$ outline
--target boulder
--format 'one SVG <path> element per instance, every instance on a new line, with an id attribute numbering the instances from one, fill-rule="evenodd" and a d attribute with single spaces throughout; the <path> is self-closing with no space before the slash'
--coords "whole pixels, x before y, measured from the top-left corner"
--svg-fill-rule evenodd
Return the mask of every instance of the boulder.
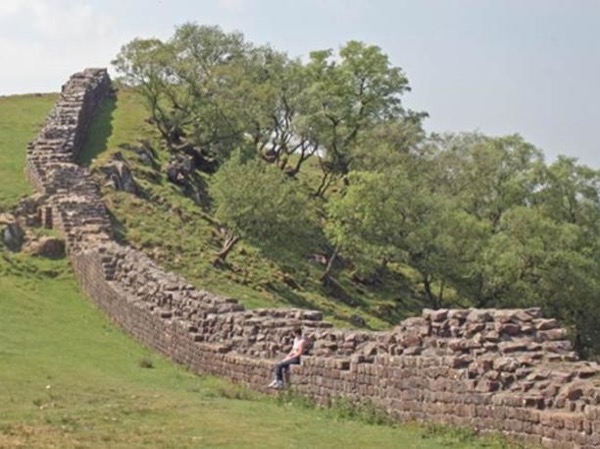
<path id="1" fill-rule="evenodd" d="M 44 236 L 39 239 L 29 242 L 24 248 L 24 250 L 31 254 L 52 259 L 61 258 L 65 256 L 65 243 L 63 239 L 48 236 Z"/>
<path id="2" fill-rule="evenodd" d="M 3 226 L 11 224 L 17 221 L 16 220 L 16 219 L 12 214 L 8 213 L 0 213 L 0 226 Z"/>
<path id="3" fill-rule="evenodd" d="M 129 166 L 122 156 L 120 152 L 116 152 L 113 156 L 112 160 L 101 168 L 100 169 L 106 176 L 114 189 L 128 192 L 135 195 L 138 194 L 139 190 Z"/>
<path id="4" fill-rule="evenodd" d="M 15 222 L 8 223 L 4 228 L 2 232 L 2 238 L 4 243 L 11 251 L 16 252 L 20 251 L 22 247 L 24 240 L 25 236 L 25 232 L 18 222 L 14 221 Z"/>
<path id="5" fill-rule="evenodd" d="M 145 165 L 152 166 L 150 167 L 158 168 L 157 157 L 156 153 L 149 142 L 145 140 L 140 141 L 140 146 L 134 149 L 138 156 L 141 162 Z"/>
<path id="6" fill-rule="evenodd" d="M 17 205 L 13 210 L 13 215 L 19 218 L 19 222 L 23 224 L 26 227 L 40 226 L 40 221 L 38 211 L 44 203 L 46 197 L 41 194 L 34 194 L 34 195 L 21 199 Z M 0 226 L 17 220 L 10 214 L 0 214 Z"/>
<path id="7" fill-rule="evenodd" d="M 166 169 L 167 177 L 169 181 L 177 185 L 183 186 L 187 184 L 189 176 L 190 176 L 194 169 L 193 160 L 190 156 L 183 154 L 174 155 L 169 162 Z"/>

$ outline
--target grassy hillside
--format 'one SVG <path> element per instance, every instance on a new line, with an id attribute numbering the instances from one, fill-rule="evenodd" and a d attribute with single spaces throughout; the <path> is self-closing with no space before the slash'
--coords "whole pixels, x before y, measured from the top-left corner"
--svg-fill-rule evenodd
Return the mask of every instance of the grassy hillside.
<path id="1" fill-rule="evenodd" d="M 31 192 L 31 188 L 26 181 L 23 170 L 25 159 L 25 151 L 27 143 L 33 138 L 43 122 L 51 107 L 58 97 L 54 94 L 42 95 L 37 94 L 8 97 L 0 97 L 0 177 L 2 184 L 0 191 L 0 210 L 9 206 L 14 205 L 23 194 Z"/>
<path id="2" fill-rule="evenodd" d="M 265 254 L 246 242 L 239 244 L 230 256 L 227 267 L 215 268 L 211 263 L 222 242 L 208 207 L 209 200 L 205 192 L 209 178 L 200 172 L 196 179 L 196 187 L 186 190 L 167 181 L 164 168 L 168 162 L 169 154 L 163 149 L 153 129 L 144 119 L 147 115 L 140 99 L 131 90 L 120 91 L 116 101 L 107 102 L 92 126 L 91 134 L 81 159 L 95 169 L 106 163 L 115 152 L 120 152 L 132 167 L 135 177 L 143 191 L 138 197 L 108 188 L 104 189 L 105 200 L 114 216 L 123 241 L 144 250 L 164 266 L 183 275 L 198 287 L 239 299 L 248 307 L 271 307 L 294 306 L 319 309 L 325 312 L 326 317 L 339 325 L 348 326 L 363 319 L 367 328 L 385 329 L 407 316 L 419 313 L 423 306 L 409 270 L 393 267 L 376 284 L 366 285 L 353 281 L 350 270 L 343 270 L 336 275 L 337 283 L 325 289 L 318 280 L 325 267 L 312 263 L 304 256 L 291 257 L 287 254 Z M 153 167 L 142 163 L 138 154 L 144 140 L 148 142 L 157 154 L 157 166 Z M 316 236 L 312 251 L 320 251 L 320 243 Z M 318 175 L 316 166 L 313 173 L 309 171 L 305 176 Z M 103 176 L 97 172 L 99 182 L 103 182 Z"/>
<path id="3" fill-rule="evenodd" d="M 351 409 L 317 410 L 290 396 L 268 396 L 252 393 L 218 379 L 192 375 L 137 344 L 116 328 L 87 300 L 78 287 L 66 260 L 48 260 L 10 253 L 0 242 L 0 449 L 73 448 L 293 448 L 369 447 L 386 448 L 445 448 L 507 447 L 502 441 L 478 440 L 467 432 L 431 428 L 382 426 L 365 423 L 377 417 L 367 413 L 362 419 L 347 419 L 353 413 Z M 12 144 L 0 146 L 1 169 L 5 178 L 14 179 L 16 184 L 3 183 L 0 191 L 5 207 L 30 190 L 18 177 L 22 175 L 26 141 L 34 136 L 35 126 L 50 107 L 52 97 L 28 97 L 5 98 L 0 101 L 0 118 L 21 114 L 28 126 L 3 127 L 2 138 Z M 113 115 L 118 118 L 118 107 Z"/>

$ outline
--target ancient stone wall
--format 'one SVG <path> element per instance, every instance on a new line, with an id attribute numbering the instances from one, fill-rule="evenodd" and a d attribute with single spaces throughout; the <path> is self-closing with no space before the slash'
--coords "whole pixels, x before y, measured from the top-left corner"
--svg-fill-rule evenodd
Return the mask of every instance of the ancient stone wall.
<path id="1" fill-rule="evenodd" d="M 237 301 L 195 289 L 181 277 L 163 270 L 144 254 L 114 242 L 109 217 L 98 190 L 85 170 L 73 161 L 82 147 L 85 132 L 99 103 L 111 93 L 109 77 L 104 69 L 89 69 L 71 78 L 39 135 L 28 149 L 27 176 L 43 196 L 37 209 L 42 222 L 61 231 L 66 238 L 67 252 L 82 286 L 96 304 L 138 340 L 197 372 L 221 375 L 263 392 L 270 378 L 274 359 L 290 346 L 290 330 L 301 325 L 315 342 L 312 354 L 303 358 L 302 366 L 293 367 L 292 389 L 325 404 L 339 396 L 380 408 L 400 420 L 419 420 L 501 432 L 525 442 L 555 448 L 600 447 L 600 391 L 597 364 L 579 361 L 557 321 L 543 318 L 539 309 L 513 310 L 425 310 L 420 317 L 407 319 L 389 333 L 334 329 L 317 311 L 293 309 L 245 310 Z"/>

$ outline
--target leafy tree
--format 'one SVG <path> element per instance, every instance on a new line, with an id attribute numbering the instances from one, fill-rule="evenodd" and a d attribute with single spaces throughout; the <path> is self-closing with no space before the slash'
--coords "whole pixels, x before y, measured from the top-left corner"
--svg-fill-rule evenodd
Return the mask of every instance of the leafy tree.
<path id="1" fill-rule="evenodd" d="M 543 292 L 540 299 L 552 315 L 562 318 L 564 322 L 572 324 L 578 350 L 585 355 L 600 354 L 600 325 L 598 321 L 600 306 L 600 287 L 597 274 L 600 270 L 600 171 L 576 163 L 575 159 L 562 156 L 543 170 L 540 183 L 535 193 L 533 205 L 548 219 L 564 228 L 559 236 L 554 236 L 556 242 L 566 242 L 548 263 L 549 274 L 545 280 Z"/>
<path id="2" fill-rule="evenodd" d="M 572 325 L 578 348 L 584 354 L 600 349 L 600 337 L 596 312 L 600 311 L 600 287 L 597 277 L 600 265 L 595 253 L 597 241 L 590 242 L 584 237 L 586 230 L 577 224 L 556 221 L 543 214 L 543 208 L 533 207 L 517 207 L 504 214 L 497 232 L 491 239 L 485 255 L 487 262 L 484 268 L 491 287 L 496 295 L 493 302 L 493 306 L 523 307 L 542 306 L 548 315 L 559 318 L 566 324 Z"/>
<path id="3" fill-rule="evenodd" d="M 246 41 L 241 33 L 225 33 L 220 28 L 187 23 L 177 28 L 174 35 L 165 42 L 155 39 L 136 39 L 123 47 L 113 63 L 126 82 L 136 86 L 149 104 L 153 120 L 170 151 L 184 151 L 200 160 L 209 158 L 224 162 L 233 149 L 251 142 L 264 160 L 272 163 L 294 177 L 309 158 L 318 155 L 324 175 L 315 192 L 320 196 L 337 179 L 346 175 L 350 169 L 351 151 L 363 131 L 386 121 L 420 122 L 422 115 L 403 110 L 399 97 L 409 89 L 407 79 L 399 68 L 393 67 L 380 48 L 352 40 L 341 48 L 337 56 L 330 50 L 313 52 L 307 65 L 267 46 L 256 46 Z"/>
<path id="4" fill-rule="evenodd" d="M 182 112 L 188 118 L 188 128 L 187 132 L 188 142 L 205 153 L 221 162 L 228 157 L 233 148 L 237 147 L 243 140 L 244 128 L 239 118 L 241 103 L 229 101 L 228 92 L 236 87 L 237 81 L 235 75 L 245 63 L 252 46 L 246 43 L 242 34 L 237 32 L 225 33 L 217 26 L 199 26 L 190 22 L 177 28 L 175 34 L 169 41 L 174 50 L 175 58 L 172 69 L 181 88 L 179 96 L 172 99 L 173 108 Z"/>
<path id="5" fill-rule="evenodd" d="M 237 107 L 244 115 L 245 129 L 258 153 L 265 161 L 273 163 L 289 175 L 295 176 L 305 161 L 316 153 L 318 146 L 314 144 L 306 126 L 307 106 L 307 91 L 311 81 L 306 75 L 306 70 L 300 61 L 290 59 L 284 54 L 267 47 L 259 47 L 251 50 L 246 64 L 238 74 L 239 80 L 236 87 L 229 90 L 228 94 L 234 102 L 238 102 L 244 107 Z"/>
<path id="6" fill-rule="evenodd" d="M 215 174 L 210 187 L 210 192 L 215 202 L 215 216 L 226 228 L 224 245 L 217 256 L 216 263 L 222 263 L 236 243 L 243 238 L 264 249 L 278 248 L 290 251 L 306 250 L 318 230 L 318 226 L 314 202 L 297 181 L 288 177 L 280 170 L 256 157 L 246 157 L 238 150 Z"/>
<path id="7" fill-rule="evenodd" d="M 477 224 L 479 231 L 471 245 L 474 250 L 464 251 L 462 261 L 446 272 L 438 271 L 438 275 L 447 281 L 458 294 L 480 307 L 517 307 L 542 306 L 548 315 L 557 317 L 572 326 L 578 349 L 586 355 L 600 350 L 600 332 L 595 313 L 600 307 L 599 284 L 596 273 L 599 269 L 600 182 L 599 172 L 576 164 L 575 160 L 562 157 L 550 166 L 544 164 L 541 152 L 517 136 L 494 138 L 478 135 L 464 134 L 440 138 L 429 149 L 430 170 L 437 175 L 439 191 L 445 192 L 446 201 L 453 197 L 455 208 Z M 448 227 L 440 229 L 441 234 L 457 232 Z"/>
<path id="8" fill-rule="evenodd" d="M 179 110 L 175 109 L 171 103 L 178 90 L 172 69 L 174 58 L 172 47 L 157 39 L 135 39 L 122 47 L 120 52 L 112 62 L 118 72 L 123 74 L 122 80 L 129 85 L 136 86 L 149 108 L 152 120 L 169 148 L 179 141 L 186 118 Z"/>
<path id="9" fill-rule="evenodd" d="M 216 216 L 223 225 L 224 244 L 215 261 L 222 263 L 241 237 L 266 250 L 277 246 L 297 250 L 305 249 L 320 231 L 316 208 L 325 203 L 325 232 L 334 249 L 322 279 L 330 279 L 335 258 L 341 254 L 363 278 L 392 262 L 410 265 L 418 274 L 429 306 L 439 307 L 448 301 L 445 291 L 450 289 L 469 304 L 485 307 L 542 305 L 549 314 L 562 318 L 573 327 L 579 349 L 589 354 L 600 352 L 600 280 L 600 173 L 563 156 L 547 167 L 542 152 L 517 135 L 494 137 L 473 133 L 426 136 L 421 124 L 426 114 L 404 109 L 401 99 L 410 86 L 401 68 L 394 67 L 380 48 L 352 40 L 338 50 L 313 51 L 306 63 L 266 46 L 257 46 L 245 40 L 242 34 L 189 23 L 177 28 L 169 40 L 136 39 L 123 46 L 113 63 L 126 83 L 136 86 L 149 107 L 152 120 L 170 151 L 191 154 L 199 165 L 205 158 L 223 165 L 210 182 Z M 323 173 L 317 185 L 311 186 L 320 200 L 312 199 L 296 176 L 311 157 L 317 159 Z M 330 186 L 344 179 L 344 189 L 323 199 Z"/>
<path id="10" fill-rule="evenodd" d="M 313 82 L 311 89 L 312 127 L 315 141 L 318 141 L 323 151 L 320 159 L 323 175 L 321 183 L 317 190 L 317 195 L 322 195 L 335 179 L 346 175 L 350 171 L 351 151 L 362 131 L 386 120 L 401 119 L 405 114 L 400 98 L 403 93 L 409 90 L 408 81 L 400 68 L 392 66 L 388 58 L 379 47 L 355 41 L 351 41 L 341 48 L 336 58 L 331 50 L 316 51 L 311 53 L 307 69 Z"/>
<path id="11" fill-rule="evenodd" d="M 433 149 L 428 149 L 435 155 L 430 170 L 434 173 L 439 191 L 461 211 L 474 220 L 481 231 L 476 241 L 477 250 L 472 252 L 472 259 L 463 259 L 462 269 L 454 271 L 449 281 L 462 296 L 470 298 L 476 306 L 492 306 L 504 292 L 499 283 L 495 281 L 486 256 L 490 241 L 497 232 L 503 216 L 515 207 L 527 207 L 532 203 L 534 194 L 539 184 L 539 177 L 543 164 L 543 157 L 540 151 L 516 135 L 497 138 L 492 138 L 478 134 L 461 134 L 438 137 L 432 141 Z"/>
<path id="12" fill-rule="evenodd" d="M 540 183 L 534 197 L 534 202 L 543 207 L 544 213 L 556 220 L 569 223 L 578 224 L 588 230 L 588 237 L 600 236 L 600 171 L 592 169 L 586 166 L 578 165 L 575 159 L 562 156 L 541 172 Z"/>
<path id="13" fill-rule="evenodd" d="M 331 198 L 328 205 L 328 221 L 325 228 L 326 234 L 340 253 L 349 257 L 353 260 L 358 271 L 369 273 L 390 262 L 398 262 L 410 265 L 419 272 L 425 295 L 430 306 L 438 308 L 444 299 L 444 282 L 454 271 L 466 254 L 471 255 L 474 250 L 470 249 L 480 236 L 476 221 L 463 212 L 453 209 L 451 204 L 426 186 L 425 179 L 417 174 L 419 158 L 385 172 L 351 172 L 349 185 L 343 196 Z M 437 292 L 433 290 L 436 282 L 440 285 Z"/>
<path id="14" fill-rule="evenodd" d="M 441 182 L 447 186 L 447 193 L 460 198 L 464 209 L 490 224 L 493 229 L 498 223 L 503 213 L 512 206 L 528 204 L 538 183 L 540 170 L 544 163 L 542 152 L 516 135 L 492 138 L 478 134 L 461 134 L 448 136 L 444 139 L 439 154 L 439 164 L 442 168 L 442 177 Z"/>
<path id="15" fill-rule="evenodd" d="M 406 117 L 400 120 L 388 120 L 363 131 L 351 153 L 352 163 L 352 170 L 359 171 L 369 171 L 384 172 L 390 168 L 406 164 L 408 158 L 418 159 L 425 165 L 423 175 L 432 172 L 430 168 L 434 162 L 432 158 L 431 146 L 427 145 L 426 134 L 422 127 L 422 121 L 425 115 L 421 113 L 409 112 Z"/>
<path id="16" fill-rule="evenodd" d="M 168 149 L 172 151 L 184 151 L 198 159 L 213 158 L 222 161 L 227 158 L 232 149 L 242 141 L 244 131 L 237 116 L 240 105 L 229 103 L 223 93 L 232 87 L 231 80 L 235 65 L 242 64 L 250 47 L 239 33 L 225 33 L 218 27 L 200 26 L 189 23 L 177 28 L 173 37 L 165 42 L 155 39 L 137 39 L 123 46 L 113 63 L 118 72 L 122 74 L 124 81 L 136 87 L 149 104 L 153 122 L 161 134 Z"/>

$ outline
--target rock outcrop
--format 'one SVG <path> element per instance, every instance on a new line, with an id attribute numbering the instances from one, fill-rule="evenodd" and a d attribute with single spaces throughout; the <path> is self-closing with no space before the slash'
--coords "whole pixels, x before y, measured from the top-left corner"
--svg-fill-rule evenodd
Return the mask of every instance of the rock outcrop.
<path id="1" fill-rule="evenodd" d="M 13 215 L 7 214 L 2 214 L 0 217 L 0 229 L 2 241 L 10 251 L 16 252 L 20 251 L 23 245 L 25 238 L 25 231 Z"/>
<path id="2" fill-rule="evenodd" d="M 129 166 L 120 152 L 116 152 L 112 156 L 110 161 L 99 169 L 106 177 L 110 185 L 113 189 L 127 192 L 136 195 L 139 193 L 139 188 L 136 182 Z"/>

